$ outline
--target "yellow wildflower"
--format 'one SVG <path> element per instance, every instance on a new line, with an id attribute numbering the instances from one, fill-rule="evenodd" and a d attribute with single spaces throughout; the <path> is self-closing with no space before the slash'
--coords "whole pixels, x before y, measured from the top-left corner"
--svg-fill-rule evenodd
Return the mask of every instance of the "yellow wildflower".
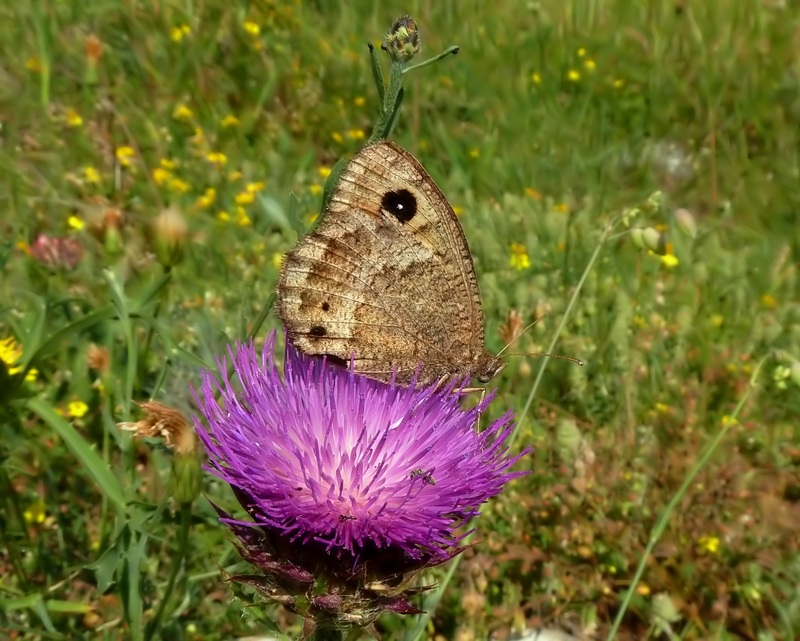
<path id="1" fill-rule="evenodd" d="M 721 426 L 725 427 L 737 425 L 739 421 L 734 417 L 727 415 L 723 415 L 720 421 Z"/>
<path id="2" fill-rule="evenodd" d="M 361 96 L 357 96 L 354 100 L 353 102 L 355 106 L 359 107 L 364 106 L 365 102 L 366 102 L 365 97 Z"/>
<path id="3" fill-rule="evenodd" d="M 229 171 L 228 178 L 230 181 L 236 181 L 242 178 L 242 172 L 238 170 L 234 170 L 230 172 Z"/>
<path id="4" fill-rule="evenodd" d="M 579 71 L 575 69 L 570 69 L 567 74 L 567 79 L 572 82 L 576 82 L 580 81 L 581 76 Z"/>
<path id="5" fill-rule="evenodd" d="M 322 193 L 323 189 L 322 185 L 316 184 L 312 184 L 309 186 L 309 190 L 311 194 L 316 196 Z"/>
<path id="6" fill-rule="evenodd" d="M 67 221 L 68 226 L 73 229 L 79 231 L 85 228 L 85 223 L 78 216 L 70 215 Z"/>
<path id="7" fill-rule="evenodd" d="M 555 204 L 553 208 L 555 212 L 562 213 L 568 213 L 569 211 L 569 206 L 567 203 L 561 202 L 563 203 L 559 203 Z"/>
<path id="8" fill-rule="evenodd" d="M 510 266 L 515 269 L 522 270 L 529 268 L 531 264 L 530 259 L 524 246 L 524 245 L 517 243 L 511 243 L 511 249 Z"/>
<path id="9" fill-rule="evenodd" d="M 97 169 L 91 166 L 85 166 L 83 169 L 84 176 L 87 182 L 94 184 L 99 183 L 101 179 L 100 175 Z"/>
<path id="10" fill-rule="evenodd" d="M 475 159 L 479 157 L 480 153 L 480 152 L 478 148 L 472 148 L 468 153 L 470 158 L 471 158 Z"/>
<path id="11" fill-rule="evenodd" d="M 174 170 L 177 166 L 177 162 L 171 159 L 162 158 L 159 163 L 162 168 L 170 171 Z"/>
<path id="12" fill-rule="evenodd" d="M 343 135 L 338 132 L 332 132 L 331 137 L 334 141 L 338 143 L 342 143 L 344 140 Z"/>
<path id="13" fill-rule="evenodd" d="M 591 73 L 595 71 L 596 69 L 596 64 L 594 60 L 592 59 L 588 59 L 584 61 L 584 68 L 585 68 L 587 72 Z"/>
<path id="14" fill-rule="evenodd" d="M 260 27 L 257 23 L 248 20 L 243 23 L 243 28 L 249 35 L 254 37 L 260 35 Z"/>
<path id="15" fill-rule="evenodd" d="M 183 24 L 172 28 L 170 32 L 170 37 L 174 42 L 178 42 L 182 41 L 185 37 L 191 34 L 191 29 L 188 24 Z"/>
<path id="16" fill-rule="evenodd" d="M 285 254 L 279 253 L 274 253 L 271 260 L 272 264 L 276 269 L 281 267 Z"/>
<path id="17" fill-rule="evenodd" d="M 724 323 L 724 316 L 720 314 L 713 314 L 710 319 L 711 325 L 716 328 L 721 327 Z"/>
<path id="18" fill-rule="evenodd" d="M 135 151 L 132 147 L 128 146 L 121 146 L 116 149 L 115 155 L 118 161 L 121 166 L 126 167 L 130 166 L 132 160 L 135 156 Z"/>
<path id="19" fill-rule="evenodd" d="M 701 550 L 707 552 L 711 554 L 717 554 L 719 550 L 720 546 L 720 541 L 719 537 L 715 536 L 701 536 L 698 541 Z"/>
<path id="20" fill-rule="evenodd" d="M 454 206 L 452 207 L 455 214 L 459 216 L 463 214 L 463 208 L 459 206 Z"/>
<path id="21" fill-rule="evenodd" d="M 366 136 L 366 135 L 363 129 L 350 129 L 347 133 L 348 138 L 355 140 L 363 140 Z"/>
<path id="22" fill-rule="evenodd" d="M 237 224 L 241 227 L 248 227 L 252 225 L 252 222 L 245 209 L 241 206 L 237 208 Z"/>
<path id="23" fill-rule="evenodd" d="M 262 181 L 255 182 L 250 182 L 245 185 L 245 190 L 250 193 L 253 194 L 257 193 L 265 188 L 265 183 Z"/>
<path id="24" fill-rule="evenodd" d="M 585 48 L 582 47 L 578 49 L 577 52 L 578 57 L 584 57 L 586 54 L 587 53 Z"/>
<path id="25" fill-rule="evenodd" d="M 613 88 L 618 89 L 622 88 L 624 86 L 625 82 L 624 80 L 620 79 L 613 79 L 612 84 Z"/>
<path id="26" fill-rule="evenodd" d="M 37 73 L 41 73 L 43 69 L 43 65 L 38 57 L 29 57 L 25 63 L 25 67 L 30 71 Z"/>
<path id="27" fill-rule="evenodd" d="M 178 178 L 172 178 L 169 182 L 169 188 L 173 191 L 181 193 L 187 193 L 190 189 L 190 185 L 185 181 Z"/>
<path id="28" fill-rule="evenodd" d="M 772 310 L 776 309 L 778 305 L 778 302 L 775 297 L 769 294 L 764 294 L 761 298 L 761 302 L 763 306 L 767 309 Z"/>
<path id="29" fill-rule="evenodd" d="M 78 128 L 82 126 L 84 122 L 82 117 L 74 109 L 70 108 L 65 112 L 65 120 L 68 126 L 74 128 Z"/>
<path id="30" fill-rule="evenodd" d="M 679 259 L 671 253 L 660 256 L 661 263 L 668 268 L 672 268 L 676 267 L 679 263 Z"/>
<path id="31" fill-rule="evenodd" d="M 531 76 L 531 80 L 534 84 L 538 85 L 541 84 L 541 77 L 540 73 L 536 72 L 534 72 Z"/>
<path id="32" fill-rule="evenodd" d="M 26 523 L 30 525 L 40 525 L 45 522 L 47 513 L 46 507 L 43 501 L 39 500 L 33 503 L 23 511 L 23 517 Z"/>
<path id="33" fill-rule="evenodd" d="M 640 582 L 636 588 L 636 593 L 641 596 L 647 596 L 651 593 L 651 589 L 645 582 Z"/>
<path id="34" fill-rule="evenodd" d="M 319 175 L 323 178 L 326 178 L 330 175 L 331 171 L 331 167 L 321 166 L 317 169 Z"/>
<path id="35" fill-rule="evenodd" d="M 73 401 L 68 404 L 67 408 L 67 412 L 68 416 L 75 418 L 81 418 L 87 414 L 89 408 L 85 402 L 81 401 Z"/>
<path id="36" fill-rule="evenodd" d="M 8 337 L 0 341 L 0 360 L 6 364 L 9 375 L 14 375 L 22 371 L 23 367 L 18 362 L 22 355 L 22 346 L 12 337 Z M 33 368 L 26 373 L 25 380 L 30 382 L 35 381 L 38 374 L 37 370 Z"/>
<path id="37" fill-rule="evenodd" d="M 658 413 L 665 414 L 669 413 L 669 406 L 663 403 L 658 402 L 655 404 L 655 408 Z"/>
<path id="38" fill-rule="evenodd" d="M 191 143 L 199 145 L 205 141 L 205 136 L 203 130 L 199 127 L 195 127 L 193 136 L 189 139 Z"/>
<path id="39" fill-rule="evenodd" d="M 0 340 L 0 360 L 6 364 L 9 374 L 13 375 L 22 370 L 22 366 L 17 364 L 22 354 L 22 348 L 20 344 L 16 342 L 12 336 L 4 339 Z"/>
<path id="40" fill-rule="evenodd" d="M 228 212 L 224 211 L 219 211 L 217 214 L 217 219 L 221 221 L 222 222 L 227 222 L 230 220 L 230 216 Z"/>
<path id="41" fill-rule="evenodd" d="M 525 187 L 525 195 L 536 200 L 541 200 L 542 196 L 539 191 L 530 187 Z"/>
<path id="42" fill-rule="evenodd" d="M 217 194 L 216 190 L 212 187 L 208 187 L 205 191 L 203 195 L 199 197 L 196 204 L 198 208 L 205 209 L 209 208 L 215 201 Z"/>
<path id="43" fill-rule="evenodd" d="M 152 177 L 154 181 L 157 185 L 162 185 L 168 182 L 172 175 L 170 171 L 161 167 L 157 167 L 152 170 Z"/>
<path id="44" fill-rule="evenodd" d="M 238 118 L 232 114 L 228 114 L 219 122 L 223 128 L 229 128 L 237 126 L 240 122 Z"/>
<path id="45" fill-rule="evenodd" d="M 254 193 L 248 191 L 244 191 L 237 194 L 234 199 L 237 205 L 241 206 L 251 204 L 254 202 L 255 197 Z"/>
<path id="46" fill-rule="evenodd" d="M 193 119 L 194 115 L 191 109 L 187 106 L 183 104 L 178 104 L 173 111 L 172 116 L 178 120 L 189 121 Z"/>
<path id="47" fill-rule="evenodd" d="M 227 158 L 225 154 L 221 152 L 208 152 L 206 155 L 207 160 L 211 163 L 219 167 L 224 166 L 227 162 Z"/>

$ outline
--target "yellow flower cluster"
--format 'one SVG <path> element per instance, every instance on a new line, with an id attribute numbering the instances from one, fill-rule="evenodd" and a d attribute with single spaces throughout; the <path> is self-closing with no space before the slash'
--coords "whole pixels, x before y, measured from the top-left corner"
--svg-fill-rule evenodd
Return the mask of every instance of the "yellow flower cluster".
<path id="1" fill-rule="evenodd" d="M 23 367 L 19 363 L 22 353 L 22 346 L 12 337 L 8 337 L 0 341 L 0 360 L 6 365 L 9 375 L 14 375 L 22 371 Z M 25 376 L 25 380 L 30 382 L 35 381 L 38 374 L 37 369 L 31 368 Z"/>

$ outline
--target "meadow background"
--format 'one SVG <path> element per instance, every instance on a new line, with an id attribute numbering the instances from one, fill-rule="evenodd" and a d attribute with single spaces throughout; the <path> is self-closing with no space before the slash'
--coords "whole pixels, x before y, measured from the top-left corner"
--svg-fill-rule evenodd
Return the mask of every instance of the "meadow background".
<path id="1" fill-rule="evenodd" d="M 794 639 L 800 637 L 800 362 L 800 308 L 797 273 L 800 244 L 800 7 L 795 0 L 456 2 L 142 1 L 34 1 L 0 7 L 0 225 L 0 354 L 7 367 L 0 370 L 0 634 L 15 639 L 131 638 L 230 639 L 270 629 L 261 609 L 243 608 L 248 598 L 220 581 L 220 570 L 245 569 L 204 497 L 194 500 L 188 521 L 171 494 L 171 454 L 157 440 L 139 441 L 116 425 L 142 415 L 135 403 L 152 398 L 192 414 L 189 386 L 229 341 L 250 331 L 274 287 L 282 254 L 298 240 L 290 216 L 290 192 L 306 225 L 318 214 L 324 180 L 337 159 L 355 152 L 370 134 L 379 108 L 365 43 L 379 42 L 395 17 L 409 12 L 420 24 L 424 58 L 457 43 L 461 52 L 408 76 L 403 113 L 393 137 L 420 159 L 459 213 L 479 272 L 490 351 L 500 350 L 519 327 L 547 313 L 510 351 L 554 351 L 583 359 L 587 365 L 510 355 L 490 414 L 513 408 L 521 417 L 514 447 L 536 446 L 524 463 L 532 472 L 486 506 L 476 546 L 434 578 L 445 585 L 423 622 L 386 616 L 379 627 L 386 638 L 503 639 L 513 630 L 555 625 L 585 639 L 605 639 L 625 602 L 618 639 Z M 202 489 L 227 508 L 235 505 L 227 489 L 208 475 Z M 265 609 L 284 632 L 298 631 L 300 622 L 274 608 Z M 650 227 L 651 252 L 629 230 Z M 271 313 L 257 335 L 279 324 Z"/>

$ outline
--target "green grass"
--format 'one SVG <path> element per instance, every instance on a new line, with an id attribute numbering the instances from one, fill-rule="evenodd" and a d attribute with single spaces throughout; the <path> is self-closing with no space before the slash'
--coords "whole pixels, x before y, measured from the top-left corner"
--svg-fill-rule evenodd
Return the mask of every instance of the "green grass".
<path id="1" fill-rule="evenodd" d="M 297 241 L 288 215 L 292 190 L 306 223 L 318 211 L 325 170 L 360 146 L 373 127 L 378 106 L 365 43 L 378 42 L 397 14 L 408 12 L 420 22 L 425 56 L 457 43 L 460 53 L 410 75 L 395 139 L 419 158 L 460 213 L 479 273 L 490 350 L 503 348 L 507 316 L 516 311 L 523 325 L 548 314 L 510 348 L 516 352 L 554 351 L 583 359 L 587 366 L 514 355 L 498 381 L 492 416 L 513 407 L 521 416 L 515 447 L 535 445 L 530 474 L 489 504 L 479 523 L 479 543 L 456 564 L 424 633 L 467 640 L 518 627 L 554 624 L 603 640 L 620 616 L 619 639 L 793 639 L 800 636 L 799 512 L 800 302 L 796 267 L 800 253 L 800 68 L 797 61 L 800 13 L 796 3 L 731 0 L 716 2 L 412 2 L 393 8 L 370 2 L 41 2 L 1 8 L 0 182 L 0 340 L 12 335 L 22 346 L 21 365 L 37 369 L 36 379 L 17 387 L 0 371 L 2 585 L 0 629 L 14 639 L 139 638 L 159 609 L 164 639 L 229 639 L 267 628 L 221 581 L 219 569 L 244 569 L 205 498 L 194 501 L 185 567 L 177 563 L 182 514 L 170 498 L 171 456 L 157 444 L 135 441 L 116 424 L 138 418 L 137 402 L 153 398 L 192 413 L 188 387 L 229 341 L 247 334 L 274 287 L 281 255 Z M 49 270 L 29 254 L 40 233 L 77 239 L 84 253 L 75 270 Z M 181 262 L 164 270 L 165 232 L 154 231 L 154 219 L 171 206 L 184 215 L 189 228 Z M 627 211 L 632 226 L 659 228 L 674 259 L 664 259 L 636 246 L 622 218 Z M 391 616 L 381 621 L 386 638 L 401 638 L 414 621 Z M 223 485 L 207 476 L 203 491 L 226 506 L 234 503 Z M 694 239 L 676 226 L 675 209 L 688 208 L 697 224 Z M 268 608 L 282 630 L 298 632 L 298 621 Z M 103 46 L 96 64 L 86 54 L 90 35 Z M 128 167 L 119 163 L 119 148 L 129 148 Z M 520 270 L 511 263 L 525 254 L 531 264 Z M 245 19 L 260 26 L 259 35 L 247 33 Z M 258 336 L 278 323 L 271 314 Z"/>

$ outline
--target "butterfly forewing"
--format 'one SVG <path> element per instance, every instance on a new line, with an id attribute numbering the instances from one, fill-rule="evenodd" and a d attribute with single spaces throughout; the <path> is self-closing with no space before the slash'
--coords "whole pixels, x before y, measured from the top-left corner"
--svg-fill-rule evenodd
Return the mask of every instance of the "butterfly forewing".
<path id="1" fill-rule="evenodd" d="M 396 368 L 396 381 L 407 384 L 419 367 L 418 381 L 429 384 L 447 377 L 481 376 L 490 378 L 503 363 L 485 351 L 480 296 L 469 249 L 459 221 L 444 196 L 416 159 L 394 143 L 384 141 L 365 147 L 350 160 L 331 196 L 321 223 L 284 258 L 278 288 L 278 312 L 296 348 L 310 355 L 326 354 L 347 363 L 353 354 L 356 371 L 380 380 L 389 380 Z"/>

